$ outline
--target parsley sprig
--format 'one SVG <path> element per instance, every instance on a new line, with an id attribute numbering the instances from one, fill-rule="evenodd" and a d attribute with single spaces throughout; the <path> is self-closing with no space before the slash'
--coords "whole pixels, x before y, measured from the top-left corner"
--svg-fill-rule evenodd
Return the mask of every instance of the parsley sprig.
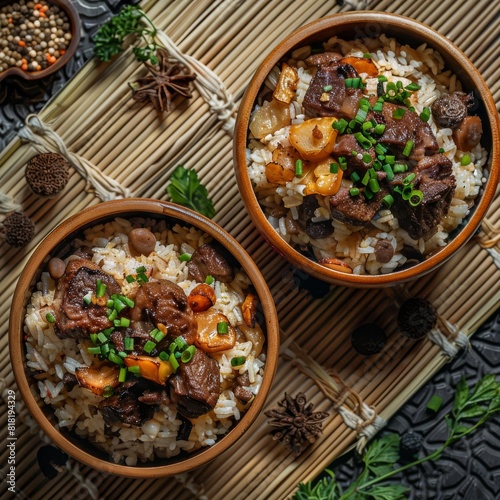
<path id="1" fill-rule="evenodd" d="M 155 54 L 158 47 L 155 40 L 157 30 L 152 22 L 140 7 L 130 5 L 123 8 L 117 15 L 113 17 L 107 22 L 103 24 L 93 39 L 95 46 L 95 53 L 98 58 L 104 61 L 109 61 L 111 57 L 119 53 L 123 50 L 123 40 L 129 35 L 135 35 L 143 40 L 147 44 L 143 47 L 134 47 L 133 51 L 135 56 L 139 61 L 144 62 L 149 60 L 153 65 L 157 64 L 158 60 Z"/>
<path id="2" fill-rule="evenodd" d="M 470 391 L 464 378 L 457 384 L 452 410 L 444 416 L 448 429 L 448 437 L 441 447 L 423 457 L 397 468 L 395 466 L 399 459 L 399 436 L 395 434 L 388 434 L 372 442 L 367 448 L 363 458 L 364 467 L 358 478 L 343 492 L 332 471 L 326 469 L 326 473 L 330 476 L 324 478 L 314 485 L 310 483 L 300 483 L 298 490 L 294 496 L 293 500 L 354 500 L 358 498 L 381 500 L 397 500 L 405 498 L 408 488 L 387 481 L 393 476 L 409 468 L 431 460 L 438 460 L 445 449 L 462 438 L 472 433 L 492 416 L 500 411 L 500 383 L 495 380 L 495 375 L 487 374 Z"/>
<path id="3" fill-rule="evenodd" d="M 173 172 L 170 178 L 170 183 L 167 187 L 167 191 L 170 196 L 172 201 L 181 205 L 185 206 L 194 210 L 211 219 L 216 213 L 212 202 L 208 195 L 206 187 L 201 184 L 198 178 L 197 172 L 192 169 L 188 170 L 179 164 Z"/>

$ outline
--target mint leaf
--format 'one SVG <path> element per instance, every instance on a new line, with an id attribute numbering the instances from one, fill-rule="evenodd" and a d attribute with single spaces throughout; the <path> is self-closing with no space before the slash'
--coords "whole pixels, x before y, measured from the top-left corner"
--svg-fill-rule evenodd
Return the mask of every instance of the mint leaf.
<path id="1" fill-rule="evenodd" d="M 185 206 L 194 210 L 211 219 L 216 213 L 212 202 L 209 198 L 207 188 L 200 183 L 196 170 L 188 170 L 180 165 L 174 171 L 170 178 L 170 183 L 167 187 L 167 191 L 173 202 Z"/>

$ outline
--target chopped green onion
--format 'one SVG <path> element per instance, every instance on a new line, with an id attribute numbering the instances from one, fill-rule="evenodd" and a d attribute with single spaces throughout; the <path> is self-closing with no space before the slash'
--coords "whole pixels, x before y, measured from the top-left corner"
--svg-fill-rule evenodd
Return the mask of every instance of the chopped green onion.
<path id="1" fill-rule="evenodd" d="M 355 138 L 359 144 L 363 149 L 369 149 L 372 145 L 371 141 L 360 132 L 356 132 L 354 135 Z"/>
<path id="2" fill-rule="evenodd" d="M 153 330 L 149 332 L 150 337 L 155 338 L 156 334 L 160 331 L 158 328 L 154 328 Z"/>
<path id="3" fill-rule="evenodd" d="M 361 181 L 361 183 L 365 186 L 367 186 L 369 181 L 371 178 L 371 176 L 369 170 L 367 170 Z"/>
<path id="4" fill-rule="evenodd" d="M 303 163 L 301 159 L 297 159 L 295 163 L 295 175 L 297 176 L 301 176 L 303 173 Z"/>
<path id="5" fill-rule="evenodd" d="M 381 101 L 377 101 L 373 107 L 373 111 L 378 113 L 382 112 L 383 108 L 383 102 Z"/>
<path id="6" fill-rule="evenodd" d="M 348 125 L 350 129 L 355 129 L 357 125 L 357 123 L 354 119 L 350 121 Z"/>
<path id="7" fill-rule="evenodd" d="M 399 120 L 403 117 L 406 111 L 406 109 L 401 107 L 399 107 L 395 109 L 393 113 L 393 118 Z"/>
<path id="8" fill-rule="evenodd" d="M 108 342 L 109 338 L 110 337 L 103 333 L 105 332 L 99 332 L 97 335 L 97 339 L 102 343 L 104 343 Z"/>
<path id="9" fill-rule="evenodd" d="M 424 107 L 422 112 L 420 114 L 420 118 L 423 120 L 421 121 L 427 122 L 430 118 L 431 113 L 429 108 L 428 107 Z"/>
<path id="10" fill-rule="evenodd" d="M 114 326 L 117 327 L 129 327 L 130 325 L 130 319 L 123 317 L 114 320 Z"/>
<path id="11" fill-rule="evenodd" d="M 363 56 L 363 58 L 365 58 L 369 59 L 373 56 L 369 53 L 364 53 Z"/>
<path id="12" fill-rule="evenodd" d="M 108 299 L 106 305 L 108 309 L 112 309 L 114 306 L 114 301 L 112 299 Z"/>
<path id="13" fill-rule="evenodd" d="M 109 327 L 111 328 L 104 329 L 103 332 L 108 338 L 115 329 L 114 327 Z"/>
<path id="14" fill-rule="evenodd" d="M 131 308 L 134 307 L 135 304 L 134 301 L 127 297 L 123 295 L 120 295 L 119 298 L 124 304 Z"/>
<path id="15" fill-rule="evenodd" d="M 137 276 L 137 281 L 141 284 L 143 284 L 149 282 L 149 280 L 145 273 L 138 273 Z"/>
<path id="16" fill-rule="evenodd" d="M 339 157 L 338 160 L 338 162 L 340 166 L 341 170 L 345 171 L 347 168 L 347 161 L 345 157 Z"/>
<path id="17" fill-rule="evenodd" d="M 370 131 L 373 127 L 372 123 L 369 121 L 367 121 L 362 124 L 362 129 L 365 133 L 366 132 Z"/>
<path id="18" fill-rule="evenodd" d="M 349 191 L 351 196 L 354 196 L 352 197 L 359 195 L 360 191 L 359 188 L 358 188 L 354 187 L 356 188 L 351 188 Z"/>
<path id="19" fill-rule="evenodd" d="M 333 86 L 332 88 L 332 85 L 327 85 L 323 87 L 324 92 L 328 92 L 332 90 Z"/>
<path id="20" fill-rule="evenodd" d="M 374 193 L 376 193 L 380 191 L 380 186 L 377 179 L 370 179 L 368 183 L 368 188 Z"/>
<path id="21" fill-rule="evenodd" d="M 97 298 L 103 297 L 105 293 L 106 289 L 106 284 L 102 283 L 103 282 L 99 279 L 97 279 L 96 290 L 96 294 Z"/>
<path id="22" fill-rule="evenodd" d="M 112 352 L 110 352 L 108 358 L 110 362 L 123 366 L 124 364 L 122 357 Z"/>
<path id="23" fill-rule="evenodd" d="M 129 355 L 127 353 L 123 351 L 119 351 L 118 353 L 118 357 L 119 355 L 121 358 L 125 358 Z"/>
<path id="24" fill-rule="evenodd" d="M 443 403 L 443 399 L 441 396 L 434 394 L 428 402 L 426 406 L 427 409 L 436 413 L 439 411 Z"/>
<path id="25" fill-rule="evenodd" d="M 406 171 L 407 169 L 407 165 L 405 164 L 395 164 L 393 167 L 393 172 L 396 173 L 402 173 Z"/>
<path id="26" fill-rule="evenodd" d="M 444 148 L 440 147 L 438 152 L 442 154 L 445 152 Z"/>
<path id="27" fill-rule="evenodd" d="M 103 390 L 102 395 L 104 398 L 108 398 L 112 396 L 113 394 L 113 387 L 111 386 L 105 386 Z"/>
<path id="28" fill-rule="evenodd" d="M 374 128 L 374 133 L 380 135 L 384 132 L 386 127 L 385 124 L 377 124 Z"/>
<path id="29" fill-rule="evenodd" d="M 126 381 L 127 369 L 126 367 L 121 367 L 120 369 L 118 381 L 120 382 L 118 383 L 122 383 Z"/>
<path id="30" fill-rule="evenodd" d="M 109 343 L 104 343 L 101 347 L 101 353 L 103 356 L 107 356 L 110 351 L 110 347 Z"/>
<path id="31" fill-rule="evenodd" d="M 394 173 L 390 165 L 388 164 L 384 164 L 383 167 L 383 169 L 386 173 L 387 179 L 388 181 L 392 181 L 394 178 Z"/>
<path id="32" fill-rule="evenodd" d="M 351 88 L 353 87 L 353 78 L 347 78 L 346 77 L 345 82 L 346 87 Z"/>
<path id="33" fill-rule="evenodd" d="M 167 352 L 163 351 L 162 350 L 159 354 L 159 358 L 163 361 L 165 361 L 169 360 L 169 354 Z"/>
<path id="34" fill-rule="evenodd" d="M 128 372 L 138 375 L 140 375 L 140 366 L 136 365 L 132 366 L 129 366 L 128 368 Z"/>
<path id="35" fill-rule="evenodd" d="M 214 280 L 213 276 L 209 275 L 208 275 L 205 280 L 205 283 L 210 285 L 213 284 Z"/>
<path id="36" fill-rule="evenodd" d="M 389 165 L 393 165 L 395 162 L 395 156 L 391 155 L 386 155 L 385 160 Z"/>
<path id="37" fill-rule="evenodd" d="M 143 350 L 148 354 L 149 354 L 155 349 L 156 345 L 155 343 L 149 340 L 144 344 Z"/>
<path id="38" fill-rule="evenodd" d="M 108 320 L 113 321 L 117 318 L 118 311 L 117 313 L 116 309 L 112 309 L 108 315 Z"/>
<path id="39" fill-rule="evenodd" d="M 175 351 L 174 354 L 176 359 L 180 359 L 182 355 L 179 351 Z"/>
<path id="40" fill-rule="evenodd" d="M 53 314 L 51 313 L 47 313 L 45 317 L 48 323 L 53 323 L 55 322 L 55 318 Z"/>
<path id="41" fill-rule="evenodd" d="M 191 255 L 187 253 L 184 253 L 179 256 L 179 260 L 182 262 L 189 262 L 191 259 Z"/>
<path id="42" fill-rule="evenodd" d="M 188 363 L 193 357 L 196 350 L 196 346 L 190 345 L 182 352 L 181 358 L 181 362 L 186 363 Z"/>
<path id="43" fill-rule="evenodd" d="M 405 186 L 410 185 L 413 180 L 414 180 L 416 176 L 415 173 L 411 173 L 402 180 L 403 185 Z"/>
<path id="44" fill-rule="evenodd" d="M 387 148 L 382 144 L 381 143 L 377 143 L 375 146 L 375 152 L 378 154 L 386 155 L 384 154 L 387 152 Z"/>
<path id="45" fill-rule="evenodd" d="M 134 338 L 130 337 L 125 337 L 124 340 L 124 347 L 126 351 L 132 351 L 134 348 Z"/>
<path id="46" fill-rule="evenodd" d="M 118 295 L 114 295 L 112 296 L 113 302 L 113 308 L 119 313 L 124 309 L 127 307 L 125 303 L 121 301 Z"/>
<path id="47" fill-rule="evenodd" d="M 381 76 L 378 76 L 378 81 L 381 82 L 387 82 L 388 80 L 389 79 L 385 76 L 383 75 L 379 75 Z"/>
<path id="48" fill-rule="evenodd" d="M 421 204 L 423 199 L 423 195 L 422 191 L 418 190 L 413 190 L 410 195 L 409 200 L 409 204 L 414 207 L 415 207 Z"/>
<path id="49" fill-rule="evenodd" d="M 92 294 L 92 292 L 88 292 L 87 294 L 83 296 L 83 300 L 84 304 L 89 305 L 91 304 Z"/>
<path id="50" fill-rule="evenodd" d="M 374 196 L 374 193 L 368 188 L 367 187 L 364 191 L 364 195 L 367 200 L 371 200 Z"/>
<path id="51" fill-rule="evenodd" d="M 97 343 L 98 337 L 96 333 L 91 333 L 90 336 L 90 338 L 93 344 L 96 345 Z"/>
<path id="52" fill-rule="evenodd" d="M 360 123 L 360 124 L 364 122 L 367 116 L 367 111 L 360 108 L 359 108 L 354 119 L 355 119 L 356 122 Z"/>
<path id="53" fill-rule="evenodd" d="M 409 200 L 412 195 L 413 190 L 413 186 L 411 185 L 407 185 L 409 186 L 404 186 L 401 192 L 401 195 L 404 201 Z"/>
<path id="54" fill-rule="evenodd" d="M 145 266 L 141 266 L 141 267 L 136 268 L 136 273 L 145 273 L 147 269 L 146 268 Z"/>
<path id="55" fill-rule="evenodd" d="M 126 278 L 125 278 L 128 283 L 132 283 L 136 281 L 136 279 L 131 275 L 127 275 Z"/>
<path id="56" fill-rule="evenodd" d="M 87 352 L 90 354 L 101 354 L 101 347 L 97 346 L 98 347 L 89 347 L 87 348 Z"/>
<path id="57" fill-rule="evenodd" d="M 411 91 L 415 91 L 420 90 L 421 86 L 417 84 L 412 82 L 413 83 L 408 84 L 405 88 L 406 90 Z"/>
<path id="58" fill-rule="evenodd" d="M 460 162 L 462 166 L 465 166 L 470 164 L 471 162 L 471 158 L 469 154 L 466 154 L 461 158 Z"/>
<path id="59" fill-rule="evenodd" d="M 382 163 L 378 160 L 374 160 L 373 164 L 373 168 L 376 170 L 381 170 L 382 168 Z"/>
<path id="60" fill-rule="evenodd" d="M 360 88 L 362 81 L 361 83 L 361 78 L 357 77 L 352 79 L 352 87 L 355 88 Z"/>
<path id="61" fill-rule="evenodd" d="M 179 364 L 176 357 L 175 356 L 173 352 L 169 357 L 169 361 L 171 364 L 174 371 L 175 372 L 179 366 Z"/>
<path id="62" fill-rule="evenodd" d="M 330 173 L 335 174 L 337 174 L 338 173 L 339 165 L 336 163 L 330 163 Z"/>
<path id="63" fill-rule="evenodd" d="M 246 361 L 246 357 L 244 356 L 236 356 L 238 357 L 233 357 L 231 360 L 231 366 L 234 367 L 242 366 Z"/>
<path id="64" fill-rule="evenodd" d="M 405 145 L 404 149 L 403 150 L 403 155 L 407 157 L 409 156 L 413 148 L 414 144 L 415 143 L 411 140 L 408 140 Z"/>
<path id="65" fill-rule="evenodd" d="M 394 197 L 393 199 L 392 195 L 388 194 L 382 198 L 382 202 L 386 208 L 390 208 L 394 202 Z"/>
<path id="66" fill-rule="evenodd" d="M 222 322 L 218 322 L 217 325 L 217 333 L 220 335 L 227 335 L 229 332 L 228 327 L 228 323 L 224 321 Z"/>
<path id="67" fill-rule="evenodd" d="M 159 343 L 165 336 L 165 334 L 163 332 L 159 331 L 155 334 L 154 338 L 157 343 Z"/>
<path id="68" fill-rule="evenodd" d="M 341 134 L 344 132 L 348 125 L 348 123 L 345 119 L 341 118 L 341 119 L 332 123 L 332 128 L 333 128 L 339 132 Z"/>
<path id="69" fill-rule="evenodd" d="M 372 159 L 371 155 L 366 153 L 367 154 L 363 154 L 363 158 L 362 158 L 364 163 L 367 164 L 371 163 Z"/>
<path id="70" fill-rule="evenodd" d="M 355 183 L 359 182 L 361 180 L 359 174 L 355 171 L 351 173 L 351 180 Z"/>

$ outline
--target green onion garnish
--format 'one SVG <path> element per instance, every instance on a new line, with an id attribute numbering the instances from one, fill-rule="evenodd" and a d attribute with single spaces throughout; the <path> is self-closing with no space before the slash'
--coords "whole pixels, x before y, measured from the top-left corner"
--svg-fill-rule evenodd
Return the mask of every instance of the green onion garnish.
<path id="1" fill-rule="evenodd" d="M 109 338 L 110 337 L 103 333 L 105 332 L 99 332 L 97 335 L 97 339 L 102 343 L 104 343 L 108 342 Z"/>
<path id="2" fill-rule="evenodd" d="M 345 119 L 341 118 L 341 119 L 332 123 L 332 128 L 333 128 L 339 132 L 341 134 L 344 132 L 348 125 L 348 123 Z"/>
<path id="3" fill-rule="evenodd" d="M 413 83 L 408 84 L 405 88 L 406 90 L 411 91 L 415 91 L 420 90 L 421 86 L 417 84 L 412 82 Z M 400 83 L 399 81 L 398 83 Z"/>
<path id="4" fill-rule="evenodd" d="M 158 344 L 165 336 L 165 335 L 162 331 L 158 330 L 154 337 L 155 340 Z"/>
<path id="5" fill-rule="evenodd" d="M 363 55 L 363 59 L 364 58 L 370 59 L 372 57 L 370 53 L 364 53 Z"/>
<path id="6" fill-rule="evenodd" d="M 120 351 L 116 354 L 122 358 L 126 358 L 128 355 L 127 353 L 123 351 Z"/>
<path id="7" fill-rule="evenodd" d="M 224 321 L 222 322 L 218 322 L 217 325 L 217 333 L 220 335 L 227 335 L 229 332 L 228 327 L 228 323 Z"/>
<path id="8" fill-rule="evenodd" d="M 392 181 L 394 178 L 394 173 L 390 165 L 388 164 L 384 164 L 383 167 L 383 169 L 386 173 L 387 179 L 388 181 Z"/>
<path id="9" fill-rule="evenodd" d="M 208 275 L 205 280 L 205 283 L 210 285 L 213 284 L 214 280 L 213 276 L 209 275 Z"/>
<path id="10" fill-rule="evenodd" d="M 108 315 L 108 320 L 113 321 L 117 318 L 118 311 L 117 313 L 116 309 L 112 309 Z"/>
<path id="11" fill-rule="evenodd" d="M 137 274 L 137 281 L 141 284 L 143 284 L 149 282 L 149 280 L 145 273 L 142 272 Z"/>
<path id="12" fill-rule="evenodd" d="M 97 279 L 96 288 L 96 297 L 99 298 L 104 296 L 106 289 L 106 285 L 99 279 Z"/>
<path id="13" fill-rule="evenodd" d="M 301 176 L 303 173 L 303 163 L 301 159 L 297 159 L 295 163 L 295 175 L 297 176 Z"/>
<path id="14" fill-rule="evenodd" d="M 401 195 L 404 201 L 409 200 L 412 195 L 413 190 L 413 186 L 411 185 L 407 185 L 409 186 L 404 186 L 401 192 Z"/>
<path id="15" fill-rule="evenodd" d="M 337 174 L 338 173 L 339 165 L 336 163 L 330 163 L 330 173 L 335 174 Z"/>
<path id="16" fill-rule="evenodd" d="M 131 275 L 127 275 L 126 278 L 125 278 L 128 283 L 132 283 L 136 281 L 134 277 Z"/>
<path id="17" fill-rule="evenodd" d="M 341 170 L 345 171 L 347 168 L 347 161 L 345 157 L 338 157 L 338 159 L 337 159 L 340 166 Z"/>
<path id="18" fill-rule="evenodd" d="M 369 132 L 373 127 L 372 123 L 369 121 L 367 121 L 362 124 L 362 130 L 365 132 Z"/>
<path id="19" fill-rule="evenodd" d="M 104 343 L 101 347 L 101 353 L 103 356 L 107 356 L 110 352 L 110 347 L 109 343 Z"/>
<path id="20" fill-rule="evenodd" d="M 374 193 L 368 188 L 367 187 L 364 191 L 364 195 L 367 200 L 371 200 L 374 196 Z"/>
<path id="21" fill-rule="evenodd" d="M 352 197 L 359 195 L 360 191 L 359 188 L 355 187 L 356 188 L 351 188 L 349 191 L 351 196 L 354 196 Z"/>
<path id="22" fill-rule="evenodd" d="M 444 148 L 440 147 L 438 152 L 441 154 L 443 154 L 445 152 Z"/>
<path id="23" fill-rule="evenodd" d="M 162 350 L 159 354 L 159 358 L 163 361 L 165 361 L 169 360 L 169 354 L 167 352 L 163 351 Z"/>
<path id="24" fill-rule="evenodd" d="M 411 173 L 403 179 L 402 182 L 404 186 L 410 185 L 413 180 L 414 180 L 416 176 L 415 173 Z"/>
<path id="25" fill-rule="evenodd" d="M 122 295 L 120 295 L 119 298 L 125 305 L 131 308 L 135 305 L 134 301 L 127 297 Z"/>
<path id="26" fill-rule="evenodd" d="M 405 164 L 395 164 L 393 167 L 393 172 L 396 173 L 402 173 L 406 171 L 407 169 L 407 165 Z"/>
<path id="27" fill-rule="evenodd" d="M 98 337 L 96 333 L 91 333 L 90 336 L 90 338 L 93 344 L 96 345 L 98 340 Z"/>
<path id="28" fill-rule="evenodd" d="M 116 319 L 113 322 L 115 327 L 129 327 L 130 325 L 130 319 L 124 317 L 120 317 L 122 318 Z"/>
<path id="29" fill-rule="evenodd" d="M 136 273 L 143 273 L 147 271 L 145 270 L 147 270 L 145 266 L 141 266 L 137 268 L 136 269 Z"/>
<path id="30" fill-rule="evenodd" d="M 428 107 L 424 107 L 422 112 L 420 114 L 420 118 L 423 120 L 421 121 L 427 122 L 430 118 L 431 113 L 429 108 Z"/>
<path id="31" fill-rule="evenodd" d="M 196 346 L 190 345 L 182 352 L 181 358 L 181 362 L 186 363 L 188 363 L 193 357 L 196 350 Z"/>
<path id="32" fill-rule="evenodd" d="M 179 366 L 179 364 L 176 357 L 175 356 L 173 352 L 169 357 L 169 361 L 171 364 L 174 371 L 175 372 Z"/>
<path id="33" fill-rule="evenodd" d="M 53 314 L 51 313 L 47 313 L 45 317 L 48 323 L 53 323 L 55 322 L 55 318 Z"/>
<path id="34" fill-rule="evenodd" d="M 367 116 L 367 111 L 363 109 L 360 107 L 357 112 L 355 118 L 354 118 L 356 122 L 361 123 L 363 123 L 365 120 Z"/>
<path id="35" fill-rule="evenodd" d="M 83 296 L 83 300 L 84 304 L 89 305 L 91 304 L 92 294 L 92 292 L 88 292 L 87 294 Z"/>
<path id="36" fill-rule="evenodd" d="M 118 381 L 120 382 L 118 383 L 122 383 L 126 381 L 127 369 L 126 367 L 121 367 L 120 369 Z"/>
<path id="37" fill-rule="evenodd" d="M 415 190 L 411 191 L 410 196 L 408 200 L 410 205 L 414 207 L 415 207 L 421 204 L 423 199 L 423 195 L 422 191 L 418 190 Z"/>
<path id="38" fill-rule="evenodd" d="M 415 143 L 411 140 L 408 140 L 405 145 L 404 149 L 403 150 L 403 155 L 407 157 L 409 156 L 413 148 L 414 144 Z"/>
<path id="39" fill-rule="evenodd" d="M 111 386 L 105 386 L 103 390 L 102 395 L 104 398 L 108 398 L 112 396 L 113 394 L 113 387 Z"/>
<path id="40" fill-rule="evenodd" d="M 428 402 L 426 406 L 427 409 L 436 413 L 439 411 L 443 403 L 443 399 L 441 396 L 437 395 L 433 395 L 429 401 Z"/>
<path id="41" fill-rule="evenodd" d="M 125 337 L 124 340 L 124 347 L 126 351 L 133 351 L 134 347 L 134 338 L 130 337 Z"/>
<path id="42" fill-rule="evenodd" d="M 374 128 L 374 133 L 380 135 L 384 132 L 386 127 L 385 124 L 377 124 Z"/>
<path id="43" fill-rule="evenodd" d="M 371 163 L 372 159 L 371 155 L 366 153 L 367 154 L 363 154 L 363 158 L 362 158 L 364 163 L 367 164 Z"/>
<path id="44" fill-rule="evenodd" d="M 398 107 L 400 108 L 396 108 L 393 113 L 393 118 L 398 120 L 402 118 L 404 115 L 406 111 L 406 109 L 404 108 Z"/>
<path id="45" fill-rule="evenodd" d="M 382 112 L 383 108 L 383 102 L 381 101 L 377 101 L 373 107 L 373 111 L 378 113 Z"/>
<path id="46" fill-rule="evenodd" d="M 369 170 L 367 170 L 361 181 L 361 183 L 365 186 L 367 186 L 369 181 L 371 177 Z"/>
<path id="47" fill-rule="evenodd" d="M 353 87 L 353 79 L 351 78 L 347 78 L 346 77 L 345 82 L 346 87 L 351 88 Z"/>
<path id="48" fill-rule="evenodd" d="M 381 76 L 378 76 L 378 81 L 381 82 L 387 82 L 388 80 L 389 79 L 385 76 L 383 75 L 379 75 Z"/>
<path id="49" fill-rule="evenodd" d="M 377 154 L 385 155 L 386 151 L 387 153 L 387 148 L 382 144 L 381 143 L 377 143 L 375 146 L 375 150 Z"/>
<path id="50" fill-rule="evenodd" d="M 145 344 L 143 348 L 144 351 L 148 354 L 150 354 L 156 346 L 155 342 L 148 340 Z"/>
<path id="51" fill-rule="evenodd" d="M 231 366 L 233 367 L 237 367 L 243 365 L 246 361 L 246 357 L 244 356 L 236 356 L 238 357 L 233 357 L 231 360 Z"/>
<path id="52" fill-rule="evenodd" d="M 377 179 L 370 179 L 368 183 L 368 188 L 374 193 L 376 193 L 380 191 L 380 186 Z"/>
<path id="53" fill-rule="evenodd" d="M 393 199 L 392 195 L 388 194 L 382 198 L 382 202 L 386 208 L 390 208 L 394 202 L 394 197 Z"/>
<path id="54" fill-rule="evenodd" d="M 128 368 L 128 372 L 138 375 L 140 375 L 140 366 L 136 365 L 132 366 L 129 366 Z"/>
<path id="55" fill-rule="evenodd" d="M 332 90 L 333 86 L 332 88 L 332 85 L 327 85 L 323 87 L 324 92 L 328 92 Z"/>
<path id="56" fill-rule="evenodd" d="M 184 253 L 179 256 L 179 260 L 182 262 L 189 262 L 191 259 L 191 255 L 187 253 Z"/>
<path id="57" fill-rule="evenodd" d="M 363 149 L 369 149 L 372 145 L 371 141 L 360 132 L 356 132 L 354 135 L 355 138 L 359 144 Z"/>
<path id="58" fill-rule="evenodd" d="M 113 295 L 112 297 L 113 301 L 113 308 L 119 313 L 124 309 L 127 307 L 125 303 L 121 301 L 119 297 L 117 295 Z"/>
<path id="59" fill-rule="evenodd" d="M 385 160 L 389 165 L 393 165 L 395 162 L 395 156 L 391 155 L 386 155 Z"/>
<path id="60" fill-rule="evenodd" d="M 101 347 L 97 346 L 95 347 L 89 347 L 87 348 L 87 352 L 90 354 L 101 354 Z"/>
<path id="61" fill-rule="evenodd" d="M 471 158 L 469 154 L 464 154 L 460 161 L 460 162 L 462 166 L 465 166 L 470 164 L 471 162 Z"/>
<path id="62" fill-rule="evenodd" d="M 351 173 L 351 180 L 355 183 L 359 182 L 361 180 L 359 174 L 355 171 Z"/>
<path id="63" fill-rule="evenodd" d="M 112 352 L 110 352 L 108 358 L 110 362 L 123 366 L 124 362 L 122 357 Z"/>

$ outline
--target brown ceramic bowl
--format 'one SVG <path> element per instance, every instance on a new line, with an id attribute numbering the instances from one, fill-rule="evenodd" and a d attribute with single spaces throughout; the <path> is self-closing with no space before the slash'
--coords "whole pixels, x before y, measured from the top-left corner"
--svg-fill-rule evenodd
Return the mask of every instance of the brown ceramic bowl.
<path id="1" fill-rule="evenodd" d="M 457 252 L 473 235 L 479 226 L 494 196 L 498 181 L 500 166 L 500 124 L 494 101 L 482 77 L 467 57 L 448 39 L 431 28 L 412 19 L 393 14 L 377 12 L 349 12 L 319 19 L 299 29 L 286 38 L 273 49 L 255 73 L 242 99 L 236 124 L 234 143 L 235 173 L 244 204 L 252 219 L 263 236 L 276 251 L 297 267 L 315 277 L 334 284 L 354 287 L 373 288 L 394 285 L 417 278 L 437 268 Z M 461 81 L 466 91 L 474 90 L 480 105 L 478 113 L 481 117 L 484 131 L 481 143 L 489 153 L 487 168 L 489 176 L 463 228 L 454 231 L 448 244 L 419 264 L 404 270 L 382 275 L 358 275 L 348 274 L 327 268 L 304 256 L 283 240 L 268 221 L 257 200 L 248 174 L 245 154 L 248 137 L 248 126 L 256 98 L 268 74 L 281 59 L 295 49 L 313 42 L 325 41 L 335 35 L 348 40 L 361 36 L 377 36 L 383 33 L 415 47 L 425 42 L 443 56 L 446 66 L 454 72 Z"/>
<path id="2" fill-rule="evenodd" d="M 103 203 L 86 209 L 63 222 L 42 241 L 31 256 L 20 276 L 14 295 L 10 314 L 9 333 L 10 355 L 14 373 L 21 395 L 29 410 L 40 426 L 58 447 L 81 462 L 106 472 L 138 478 L 153 478 L 182 473 L 209 462 L 231 446 L 246 432 L 261 410 L 271 386 L 278 359 L 279 333 L 276 312 L 271 294 L 263 277 L 247 253 L 230 235 L 209 219 L 181 206 L 152 199 L 128 199 Z M 267 359 L 261 388 L 248 410 L 229 432 L 213 445 L 183 456 L 151 462 L 133 467 L 113 463 L 106 454 L 98 450 L 88 441 L 77 438 L 69 432 L 58 430 L 54 425 L 55 420 L 52 409 L 34 395 L 38 389 L 30 387 L 37 383 L 30 375 L 26 365 L 23 328 L 27 302 L 35 285 L 51 256 L 63 252 L 69 242 L 86 228 L 118 217 L 125 218 L 136 216 L 162 219 L 197 228 L 211 236 L 229 251 L 250 278 L 262 305 L 263 318 L 260 323 L 266 335 Z"/>
<path id="3" fill-rule="evenodd" d="M 12 67 L 0 73 L 0 81 L 9 76 L 18 76 L 27 80 L 37 80 L 45 77 L 57 71 L 65 65 L 73 56 L 78 46 L 80 39 L 80 19 L 77 11 L 70 0 L 48 0 L 48 3 L 58 5 L 68 16 L 71 26 L 72 39 L 64 55 L 58 58 L 55 63 L 40 71 L 25 71 L 17 67 Z M 14 0 L 0 0 L 0 7 L 15 3 Z"/>

